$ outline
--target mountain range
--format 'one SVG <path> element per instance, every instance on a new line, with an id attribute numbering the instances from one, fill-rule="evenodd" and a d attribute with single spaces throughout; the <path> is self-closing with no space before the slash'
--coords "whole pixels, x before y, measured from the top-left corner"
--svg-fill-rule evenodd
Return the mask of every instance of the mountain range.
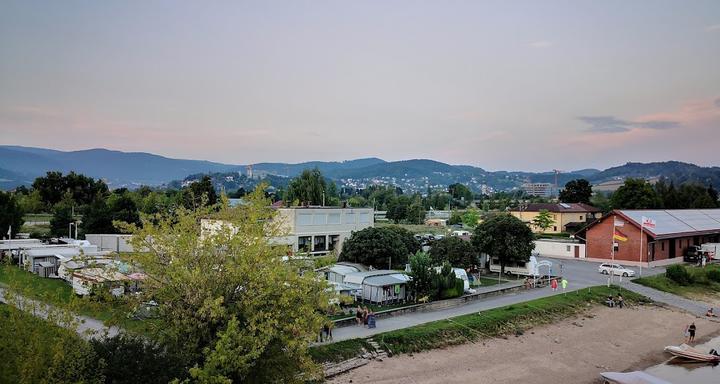
<path id="1" fill-rule="evenodd" d="M 237 165 L 197 160 L 175 159 L 142 152 L 124 152 L 105 149 L 92 149 L 76 151 L 68 151 L 7 145 L 0 147 L 0 189 L 11 189 L 20 185 L 29 185 L 37 177 L 43 175 L 48 171 L 76 172 L 104 180 L 112 187 L 135 187 L 141 185 L 158 186 L 185 179 L 190 175 L 207 174 L 238 174 L 247 175 L 248 165 Z M 359 184 L 376 181 L 390 183 L 417 190 L 438 185 L 446 185 L 457 182 L 467 184 L 477 191 L 484 186 L 493 190 L 508 190 L 519 187 L 523 182 L 544 182 L 555 183 L 556 174 L 551 172 L 489 171 L 479 167 L 464 165 L 452 165 L 428 159 L 417 159 L 388 162 L 378 158 L 364 158 L 338 162 L 313 161 L 295 164 L 279 163 L 258 163 L 252 165 L 252 171 L 256 178 L 270 175 L 287 178 L 296 176 L 305 169 L 318 168 L 326 176 L 341 184 Z M 629 177 L 654 177 L 663 176 L 678 183 L 694 181 L 710 184 L 720 189 L 720 167 L 702 167 L 692 164 L 675 161 L 649 163 L 629 163 L 604 170 L 586 169 L 564 172 L 557 175 L 557 182 L 560 186 L 573 179 L 585 178 L 594 183 Z"/>

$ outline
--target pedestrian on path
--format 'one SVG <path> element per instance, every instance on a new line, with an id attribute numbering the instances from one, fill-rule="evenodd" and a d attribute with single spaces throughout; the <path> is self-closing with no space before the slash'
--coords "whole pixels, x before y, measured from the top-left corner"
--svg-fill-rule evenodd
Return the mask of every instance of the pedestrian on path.
<path id="1" fill-rule="evenodd" d="M 554 277 L 551 281 L 551 287 L 553 292 L 557 291 L 558 287 L 558 283 L 556 279 Z"/>
<path id="2" fill-rule="evenodd" d="M 561 283 L 562 289 L 564 294 L 566 291 L 566 290 L 568 283 L 567 278 L 566 280 L 563 276 Z"/>
<path id="3" fill-rule="evenodd" d="M 696 326 L 694 322 L 693 321 L 689 327 L 688 326 L 689 337 L 689 341 L 690 343 L 694 342 L 696 330 Z"/>
<path id="4" fill-rule="evenodd" d="M 359 304 L 356 309 L 356 322 L 358 326 L 362 325 L 363 323 L 364 313 L 362 308 Z"/>

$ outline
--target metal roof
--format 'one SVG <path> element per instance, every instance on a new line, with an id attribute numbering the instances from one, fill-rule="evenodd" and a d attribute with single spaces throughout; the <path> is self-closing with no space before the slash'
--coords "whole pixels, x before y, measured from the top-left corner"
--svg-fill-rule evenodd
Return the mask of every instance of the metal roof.
<path id="1" fill-rule="evenodd" d="M 349 284 L 362 285 L 368 278 L 376 276 L 390 275 L 399 274 L 399 271 L 389 270 L 371 270 L 373 271 L 355 272 L 349 273 L 345 275 L 344 283 Z"/>
<path id="2" fill-rule="evenodd" d="M 664 237 L 669 235 L 689 233 L 720 232 L 720 209 L 684 209 L 682 210 L 618 210 L 620 214 L 633 221 L 635 226 L 639 226 L 643 216 L 657 221 L 655 229 L 644 229 L 657 237 Z"/>
<path id="3" fill-rule="evenodd" d="M 364 280 L 363 285 L 374 286 L 385 286 L 399 284 L 405 284 L 409 280 L 409 276 L 401 274 L 392 274 L 394 275 L 389 275 L 375 276 L 369 277 Z"/>

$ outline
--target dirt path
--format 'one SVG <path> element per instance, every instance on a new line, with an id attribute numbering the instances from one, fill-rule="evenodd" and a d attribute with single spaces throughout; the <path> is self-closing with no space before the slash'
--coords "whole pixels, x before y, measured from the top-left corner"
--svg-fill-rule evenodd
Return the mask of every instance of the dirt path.
<path id="1" fill-rule="evenodd" d="M 518 337 L 512 336 L 507 339 L 496 339 L 410 355 L 400 355 L 380 362 L 376 361 L 334 379 L 329 383 L 432 384 L 470 383 L 474 384 L 495 383 L 571 384 L 596 382 L 600 371 L 619 371 L 641 368 L 668 358 L 661 350 L 667 345 L 683 343 L 683 329 L 688 322 L 695 321 L 698 328 L 698 340 L 720 332 L 720 323 L 712 322 L 675 310 L 652 307 L 617 309 L 599 307 L 593 309 L 585 316 L 563 320 L 558 323 L 533 329 Z"/>

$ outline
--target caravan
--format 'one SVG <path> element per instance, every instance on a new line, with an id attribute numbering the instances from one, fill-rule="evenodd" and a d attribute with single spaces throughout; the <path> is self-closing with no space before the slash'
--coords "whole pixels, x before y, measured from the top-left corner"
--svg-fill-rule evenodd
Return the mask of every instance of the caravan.
<path id="1" fill-rule="evenodd" d="M 527 262 L 520 262 L 508 263 L 505 267 L 505 275 L 511 275 L 513 274 L 521 276 L 535 276 L 539 275 L 539 267 L 545 265 L 546 262 L 538 262 L 537 258 L 538 254 L 534 252 L 532 254 Z M 496 273 L 501 271 L 501 265 L 498 257 L 490 257 L 490 271 Z"/>

